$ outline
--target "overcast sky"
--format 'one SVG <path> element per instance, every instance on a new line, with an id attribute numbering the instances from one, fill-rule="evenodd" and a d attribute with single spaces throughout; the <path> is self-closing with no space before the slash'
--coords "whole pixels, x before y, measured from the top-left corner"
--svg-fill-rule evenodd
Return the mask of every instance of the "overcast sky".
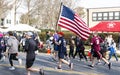
<path id="1" fill-rule="evenodd" d="M 73 0 L 76 2 L 75 6 L 81 6 L 87 8 L 93 8 L 106 7 L 120 7 L 120 0 Z M 21 13 L 28 11 L 26 10 L 25 9 L 22 5 L 21 9 L 20 7 L 19 10 L 22 10 L 18 12 Z"/>
<path id="2" fill-rule="evenodd" d="M 120 8 L 120 0 L 76 0 L 77 4 L 77 5 L 82 6 L 86 8 L 92 8 L 105 7 L 118 7 L 119 6 Z"/>

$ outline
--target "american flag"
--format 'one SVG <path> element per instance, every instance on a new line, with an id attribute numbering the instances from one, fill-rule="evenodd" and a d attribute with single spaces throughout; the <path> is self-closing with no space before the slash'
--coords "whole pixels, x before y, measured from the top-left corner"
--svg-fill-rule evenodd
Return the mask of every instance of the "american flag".
<path id="1" fill-rule="evenodd" d="M 89 38 L 90 32 L 89 28 L 88 27 L 84 21 L 78 16 L 80 15 L 78 15 L 73 11 L 69 8 L 63 5 L 62 8 L 62 9 L 59 20 L 58 19 L 58 24 L 59 26 L 69 30 L 73 32 L 84 40 L 87 40 Z"/>

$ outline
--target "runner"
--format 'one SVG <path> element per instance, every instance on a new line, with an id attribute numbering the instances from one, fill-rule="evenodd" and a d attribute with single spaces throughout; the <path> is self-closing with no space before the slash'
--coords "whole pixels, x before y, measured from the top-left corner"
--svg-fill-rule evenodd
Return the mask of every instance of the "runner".
<path id="1" fill-rule="evenodd" d="M 112 43 L 108 49 L 110 51 L 108 60 L 110 61 L 110 60 L 113 55 L 116 59 L 117 62 L 118 60 L 118 59 L 116 51 L 116 42 L 115 44 L 114 40 L 112 40 Z"/>
<path id="2" fill-rule="evenodd" d="M 11 60 L 15 60 L 18 61 L 20 65 L 22 64 L 22 60 L 17 58 L 18 54 L 18 50 L 19 42 L 13 34 L 14 33 L 10 31 L 9 33 L 8 31 L 9 37 L 9 39 L 7 41 L 7 51 L 5 52 L 8 52 L 9 60 L 11 67 L 8 69 L 13 70 L 15 70 L 15 68 L 13 64 L 13 61 Z"/>
<path id="3" fill-rule="evenodd" d="M 53 40 L 54 46 L 54 50 L 53 54 L 53 58 L 56 62 L 58 59 L 57 60 L 58 56 L 58 46 L 55 42 L 57 42 L 59 37 L 58 32 L 59 31 L 56 31 L 53 36 L 54 40 L 53 38 L 54 41 Z"/>
<path id="4" fill-rule="evenodd" d="M 39 72 L 40 75 L 44 75 L 43 69 L 39 68 L 41 69 L 38 69 L 32 68 L 32 64 L 33 65 L 35 58 L 35 54 L 36 56 L 35 52 L 37 49 L 37 45 L 35 41 L 32 37 L 33 33 L 32 35 L 32 32 L 28 32 L 26 35 L 25 49 L 26 53 L 27 53 L 26 56 L 26 65 L 27 75 L 30 75 L 30 72 L 35 72 L 33 71 L 38 72 Z"/>
<path id="5" fill-rule="evenodd" d="M 97 32 L 95 33 L 94 34 L 94 35 L 91 41 L 91 45 L 93 46 L 93 54 L 92 65 L 88 65 L 93 68 L 94 68 L 95 63 L 94 58 L 97 57 L 98 59 L 102 59 L 104 62 L 108 64 L 109 69 L 111 69 L 111 63 L 109 62 L 104 58 L 103 58 L 101 53 L 100 52 L 100 43 L 104 41 L 98 36 Z"/>
<path id="6" fill-rule="evenodd" d="M 59 32 L 58 35 L 59 33 L 59 37 L 58 42 L 55 43 L 58 45 L 58 56 L 59 60 L 58 69 L 61 69 L 61 66 L 62 62 L 68 65 L 71 69 L 72 71 L 73 67 L 73 63 L 69 62 L 66 60 L 64 60 L 64 58 L 66 50 L 65 41 L 64 43 L 65 40 L 63 36 L 64 35 L 63 32 Z"/>

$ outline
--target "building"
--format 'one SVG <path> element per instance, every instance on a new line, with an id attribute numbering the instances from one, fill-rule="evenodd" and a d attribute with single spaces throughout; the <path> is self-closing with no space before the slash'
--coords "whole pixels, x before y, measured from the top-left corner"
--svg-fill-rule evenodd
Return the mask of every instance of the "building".
<path id="1" fill-rule="evenodd" d="M 6 16 L 5 15 L 3 19 L 2 17 L 0 23 L 1 21 L 0 26 L 1 27 L 9 27 L 13 25 L 15 25 L 14 22 L 15 24 L 14 19 L 15 18 L 14 15 L 15 17 L 14 12 L 15 12 L 13 8 L 12 10 L 9 11 Z M 18 14 L 16 14 L 16 25 L 17 24 L 21 23 L 20 22 L 20 15 Z"/>
<path id="2" fill-rule="evenodd" d="M 86 18 L 86 22 L 90 28 L 91 27 L 92 27 L 98 24 L 99 22 L 104 21 L 120 21 L 120 7 L 103 7 L 105 8 L 101 7 L 103 8 L 92 8 L 86 9 L 86 15 L 85 20 Z"/>

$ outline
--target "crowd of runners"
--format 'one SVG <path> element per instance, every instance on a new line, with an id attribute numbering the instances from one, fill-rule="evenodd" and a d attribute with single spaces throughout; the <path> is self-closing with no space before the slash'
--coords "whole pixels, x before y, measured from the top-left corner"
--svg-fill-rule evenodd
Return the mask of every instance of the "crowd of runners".
<path id="1" fill-rule="evenodd" d="M 58 63 L 57 69 L 62 69 L 62 63 L 66 64 L 72 70 L 74 67 L 74 63 L 70 61 L 73 59 L 77 59 L 75 58 L 78 57 L 80 61 L 83 60 L 85 60 L 87 62 L 92 62 L 92 64 L 88 65 L 89 67 L 94 68 L 95 64 L 101 63 L 101 60 L 104 61 L 104 64 L 107 64 L 109 69 L 111 69 L 111 67 L 112 63 L 110 61 L 112 56 L 115 56 L 117 62 L 118 61 L 120 60 L 118 58 L 116 52 L 117 49 L 116 44 L 113 38 L 112 39 L 112 35 L 108 35 L 104 38 L 100 37 L 97 32 L 93 33 L 90 43 L 91 47 L 89 50 L 89 51 L 86 55 L 85 49 L 86 51 L 85 47 L 84 42 L 80 37 L 76 36 L 71 36 L 69 40 L 65 39 L 64 37 L 64 33 L 62 32 L 56 32 L 53 34 L 50 33 L 52 32 L 46 32 L 46 50 L 51 50 L 51 55 L 53 55 L 53 57 L 52 59 Z M 35 58 L 36 56 L 35 51 L 38 50 L 38 46 L 40 42 L 40 41 L 37 34 L 33 32 L 29 32 L 23 33 L 24 34 L 20 37 L 21 36 L 16 34 L 16 33 L 9 31 L 10 32 L 3 34 L 5 33 L 0 33 L 0 61 L 3 61 L 7 56 L 9 59 L 10 66 L 9 70 L 15 70 L 14 63 L 13 65 L 13 60 L 14 60 L 18 61 L 21 66 L 22 64 L 22 59 L 18 58 L 17 57 L 19 53 L 20 49 L 20 46 L 22 46 L 22 51 L 25 52 L 26 52 L 26 63 L 25 68 L 26 66 L 27 75 L 30 75 L 30 72 L 33 71 L 39 72 L 40 75 L 44 75 L 44 72 L 42 68 L 37 68 L 39 69 L 33 68 L 32 69 L 33 62 L 34 64 Z M 96 58 L 98 62 L 95 62 L 95 58 Z M 109 56 L 108 54 L 109 51 Z"/>
<path id="2" fill-rule="evenodd" d="M 97 32 L 94 32 L 91 39 L 90 38 L 90 43 L 91 47 L 88 52 L 87 54 L 86 54 L 84 42 L 80 37 L 76 36 L 71 36 L 69 40 L 68 42 L 68 40 L 64 38 L 64 33 L 62 32 L 57 32 L 59 33 L 55 32 L 55 33 L 51 35 L 51 33 L 49 32 L 46 33 L 47 37 L 47 43 L 46 41 L 47 46 L 45 46 L 51 50 L 51 54 L 53 54 L 53 60 L 58 61 L 59 61 L 58 67 L 56 68 L 60 69 L 62 68 L 61 66 L 61 62 L 65 63 L 65 64 L 69 65 L 70 68 L 73 69 L 73 64 L 75 64 L 70 61 L 71 59 L 75 59 L 78 54 L 79 60 L 83 60 L 84 59 L 87 63 L 88 61 L 92 63 L 91 65 L 88 65 L 89 67 L 94 68 L 95 64 L 97 64 L 101 63 L 101 59 L 104 63 L 104 65 L 107 64 L 109 69 L 111 69 L 111 67 L 112 63 L 110 61 L 112 56 L 114 56 L 116 60 L 117 61 L 118 61 L 118 57 L 116 52 L 117 50 L 116 43 L 112 37 L 112 35 L 107 35 L 103 38 L 104 37 L 99 36 Z M 96 61 L 95 59 L 96 57 L 98 62 L 94 62 Z"/>

